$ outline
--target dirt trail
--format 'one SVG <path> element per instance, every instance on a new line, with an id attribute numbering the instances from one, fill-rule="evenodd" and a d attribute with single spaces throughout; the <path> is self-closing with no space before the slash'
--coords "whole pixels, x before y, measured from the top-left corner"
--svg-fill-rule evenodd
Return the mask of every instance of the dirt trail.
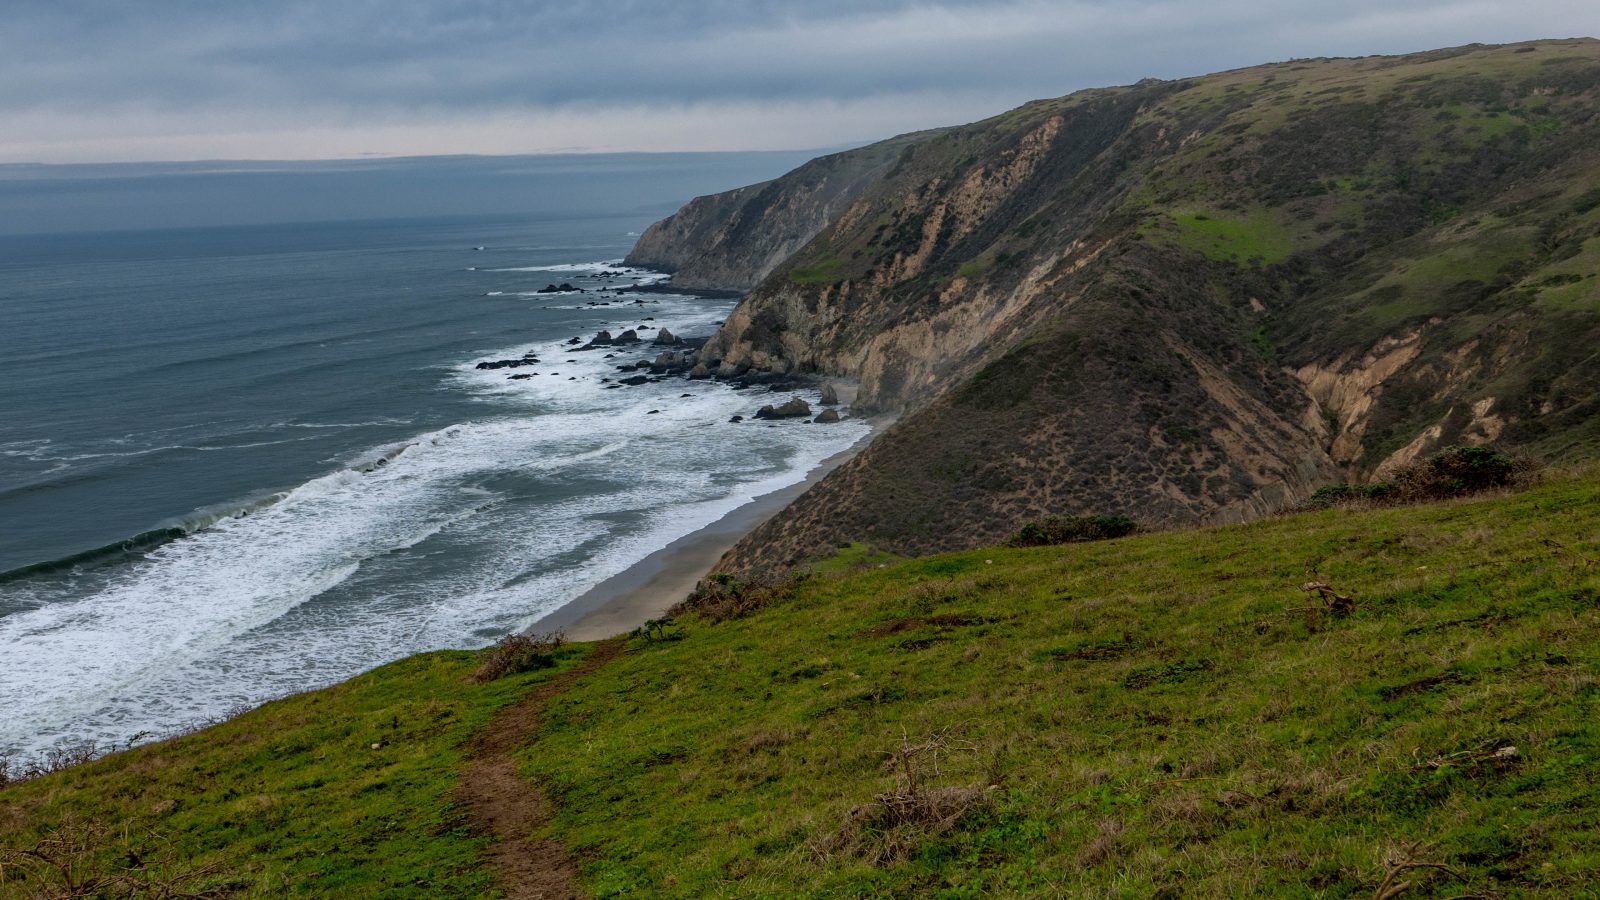
<path id="1" fill-rule="evenodd" d="M 455 795 L 466 807 L 476 830 L 496 837 L 486 850 L 500 888 L 511 900 L 564 900 L 581 897 L 576 868 L 559 841 L 531 839 L 530 834 L 549 819 L 549 806 L 539 786 L 517 777 L 514 751 L 539 728 L 546 702 L 566 689 L 572 682 L 603 667 L 623 651 L 623 639 L 617 638 L 600 643 L 580 665 L 531 690 L 524 698 L 497 713 L 469 747 L 469 765 Z"/>

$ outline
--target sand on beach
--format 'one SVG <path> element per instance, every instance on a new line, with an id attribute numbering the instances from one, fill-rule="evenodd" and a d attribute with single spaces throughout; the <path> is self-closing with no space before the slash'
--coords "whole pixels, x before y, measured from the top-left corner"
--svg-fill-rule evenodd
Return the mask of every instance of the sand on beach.
<path id="1" fill-rule="evenodd" d="M 873 422 L 873 430 L 850 447 L 824 460 L 800 482 L 754 499 L 706 527 L 678 539 L 583 594 L 529 627 L 529 633 L 561 632 L 568 640 L 583 641 L 598 640 L 631 631 L 649 620 L 660 617 L 687 597 L 697 583 L 742 537 L 766 521 L 837 467 L 863 449 L 890 422 L 886 420 Z"/>

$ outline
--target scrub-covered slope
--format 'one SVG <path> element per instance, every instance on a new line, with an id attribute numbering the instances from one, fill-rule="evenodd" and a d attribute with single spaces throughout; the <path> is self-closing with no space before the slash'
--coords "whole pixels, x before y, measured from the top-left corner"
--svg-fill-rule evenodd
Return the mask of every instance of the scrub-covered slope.
<path id="1" fill-rule="evenodd" d="M 1362 478 L 1447 444 L 1490 441 L 1556 458 L 1592 455 L 1600 444 L 1600 287 L 1600 42 L 1577 40 L 1447 50 L 1401 57 L 1295 61 L 1191 79 L 1086 91 L 928 137 L 909 146 L 809 243 L 752 291 L 704 351 L 731 373 L 745 366 L 859 378 L 861 411 L 905 410 L 897 427 L 743 544 L 724 565 L 742 574 L 771 574 L 846 540 L 866 539 L 900 552 L 925 552 L 990 542 L 1041 514 L 1127 513 L 1150 525 L 1245 520 L 1339 478 Z"/>

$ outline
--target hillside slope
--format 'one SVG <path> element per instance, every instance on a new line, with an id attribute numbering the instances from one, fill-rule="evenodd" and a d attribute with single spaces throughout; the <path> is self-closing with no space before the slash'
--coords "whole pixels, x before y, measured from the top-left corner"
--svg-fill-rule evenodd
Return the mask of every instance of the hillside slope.
<path id="1" fill-rule="evenodd" d="M 1404 896 L 1592 897 L 1600 835 L 1600 475 L 1558 476 L 1523 494 L 1434 506 L 1270 518 L 1256 523 L 1049 548 L 977 551 L 899 562 L 853 548 L 746 618 L 715 622 L 692 612 L 629 642 L 625 653 L 545 702 L 543 723 L 521 747 L 522 768 L 556 803 L 542 838 L 564 843 L 594 896 L 1369 897 L 1405 881 Z M 149 887 L 140 896 L 314 897 L 494 897 L 491 858 L 454 798 L 468 752 L 494 711 L 535 693 L 600 655 L 583 646 L 564 648 L 559 669 L 473 685 L 471 653 L 426 654 L 384 667 L 342 685 L 272 703 L 222 725 L 0 790 L 0 897 L 48 896 L 64 874 L 17 858 L 15 851 L 43 847 L 81 884 L 112 875 Z M 1302 586 L 1315 578 L 1354 600 L 1345 614 Z"/>
<path id="2" fill-rule="evenodd" d="M 722 566 L 741 575 L 770 575 L 852 539 L 914 554 L 990 543 L 1041 514 L 1126 513 L 1154 526 L 1249 520 L 1332 480 L 1364 478 L 1447 444 L 1491 441 L 1560 460 L 1600 453 L 1600 80 L 1600 41 L 1572 40 L 1355 59 L 1300 60 L 1173 82 L 1152 81 L 1039 102 L 907 145 L 823 230 L 753 290 L 703 351 L 728 365 L 859 378 L 858 412 L 906 410 L 898 425 L 741 545 Z"/>
<path id="3" fill-rule="evenodd" d="M 632 652 L 556 700 L 546 730 L 524 753 L 528 771 L 548 786 L 558 806 L 553 833 L 573 847 L 596 896 L 1108 897 L 1375 896 L 1391 860 L 1443 865 L 1444 869 L 1399 869 L 1410 896 L 1592 897 L 1600 852 L 1600 568 L 1600 497 L 1593 474 L 1504 499 L 1362 513 L 1334 511 L 1225 527 L 1030 550 L 985 549 L 888 565 L 850 554 L 754 616 L 716 625 L 689 617 L 671 640 L 636 641 Z M 1345 616 L 1302 586 L 1315 578 L 1355 601 Z"/>
<path id="4" fill-rule="evenodd" d="M 776 180 L 694 199 L 677 213 L 651 225 L 638 240 L 624 263 L 674 273 L 673 284 L 686 288 L 743 291 L 751 289 L 810 241 L 886 170 L 903 148 L 935 136 L 936 130 L 903 135 L 862 148 L 817 158 Z"/>

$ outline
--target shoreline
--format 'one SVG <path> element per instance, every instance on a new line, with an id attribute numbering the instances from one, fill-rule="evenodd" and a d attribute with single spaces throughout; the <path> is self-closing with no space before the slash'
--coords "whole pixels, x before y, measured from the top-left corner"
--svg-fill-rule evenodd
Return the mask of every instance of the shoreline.
<path id="1" fill-rule="evenodd" d="M 738 541 L 772 517 L 821 479 L 865 448 L 892 420 L 888 418 L 865 419 L 871 430 L 857 442 L 820 462 L 798 482 L 757 497 L 698 530 L 677 539 L 602 582 L 524 629 L 524 633 L 560 631 L 570 641 L 595 641 L 626 633 L 662 615 L 685 599 L 704 576 Z"/>

